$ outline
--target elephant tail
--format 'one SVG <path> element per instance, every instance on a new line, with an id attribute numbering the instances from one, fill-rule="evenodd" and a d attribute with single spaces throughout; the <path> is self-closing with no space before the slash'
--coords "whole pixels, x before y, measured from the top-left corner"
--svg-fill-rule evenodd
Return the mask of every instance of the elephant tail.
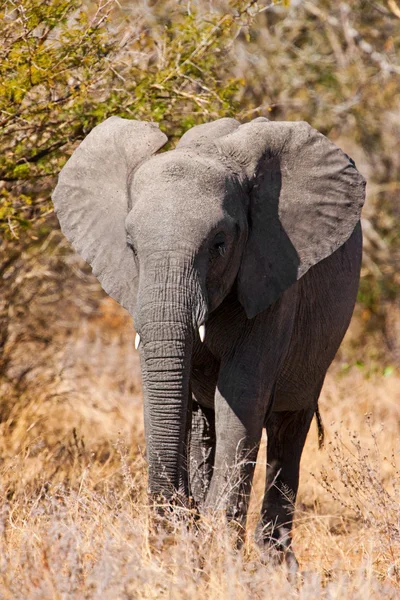
<path id="1" fill-rule="evenodd" d="M 320 450 L 324 445 L 325 439 L 325 432 L 323 423 L 320 412 L 319 407 L 317 406 L 315 414 L 317 423 L 318 435 L 318 446 Z"/>

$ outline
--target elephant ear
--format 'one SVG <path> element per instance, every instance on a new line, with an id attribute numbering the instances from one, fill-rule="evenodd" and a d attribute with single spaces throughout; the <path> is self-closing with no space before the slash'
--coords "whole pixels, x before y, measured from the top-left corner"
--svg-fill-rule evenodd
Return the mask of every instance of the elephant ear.
<path id="1" fill-rule="evenodd" d="M 287 288 L 293 284 L 314 265 L 328 256 L 347 241 L 359 220 L 365 196 L 365 181 L 347 155 L 320 133 L 304 122 L 253 122 L 242 126 L 233 133 L 216 141 L 220 152 L 241 168 L 250 197 L 249 212 L 249 235 L 238 276 L 238 295 L 248 317 L 252 318 L 277 300 Z"/>
<path id="2" fill-rule="evenodd" d="M 58 184 L 52 197 L 55 208 L 63 233 L 82 257 L 91 265 L 93 272 L 106 292 L 132 313 L 136 296 L 136 280 L 138 275 L 132 251 L 126 243 L 125 219 L 129 209 L 129 180 L 134 169 L 142 162 L 147 159 L 167 142 L 167 138 L 155 124 L 112 117 L 93 129 L 74 152 L 60 173 Z"/>
<path id="3" fill-rule="evenodd" d="M 234 131 L 240 127 L 240 122 L 232 118 L 222 118 L 215 121 L 196 126 L 188 130 L 180 139 L 176 147 L 181 148 L 193 146 L 199 146 L 215 139 L 226 135 Z"/>

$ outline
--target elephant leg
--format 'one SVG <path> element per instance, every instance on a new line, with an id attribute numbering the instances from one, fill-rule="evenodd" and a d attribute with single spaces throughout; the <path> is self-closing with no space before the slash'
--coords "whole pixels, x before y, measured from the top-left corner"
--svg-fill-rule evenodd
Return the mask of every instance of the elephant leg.
<path id="1" fill-rule="evenodd" d="M 265 492 L 261 514 L 261 518 L 256 530 L 256 540 L 258 544 L 273 553 L 272 557 L 279 561 L 285 559 L 288 566 L 291 570 L 297 570 L 297 561 L 291 549 L 291 533 L 294 508 L 299 482 L 299 469 L 301 456 L 309 428 L 315 411 L 314 407 L 295 411 L 271 412 L 266 424 L 267 434 L 267 471 Z"/>
<path id="2" fill-rule="evenodd" d="M 192 425 L 190 439 L 190 486 L 191 494 L 197 506 L 203 505 L 210 485 L 213 470 L 215 451 L 215 415 L 213 409 L 203 407 L 193 399 L 192 412 Z"/>
<path id="3" fill-rule="evenodd" d="M 251 389 L 248 394 L 236 396 L 229 401 L 218 391 L 215 399 L 216 433 L 216 443 L 214 469 L 209 492 L 206 499 L 206 508 L 213 510 L 224 510 L 229 521 L 235 525 L 238 535 L 238 544 L 240 545 L 244 538 L 246 520 L 252 482 L 263 425 L 263 419 L 255 416 L 256 409 L 249 412 Z"/>

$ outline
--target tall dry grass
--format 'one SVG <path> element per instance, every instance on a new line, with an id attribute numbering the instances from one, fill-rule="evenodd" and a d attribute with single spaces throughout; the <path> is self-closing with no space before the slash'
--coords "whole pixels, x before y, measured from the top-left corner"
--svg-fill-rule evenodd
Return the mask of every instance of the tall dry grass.
<path id="1" fill-rule="evenodd" d="M 328 375 L 321 398 L 321 410 L 326 429 L 326 447 L 318 451 L 316 425 L 312 427 L 303 457 L 294 531 L 294 546 L 302 572 L 295 584 L 288 581 L 284 567 L 273 569 L 263 564 L 252 538 L 262 498 L 266 460 L 264 443 L 260 451 L 250 509 L 247 540 L 241 551 L 235 550 L 228 527 L 219 515 L 207 515 L 188 528 L 189 515 L 171 517 L 168 528 L 154 522 L 146 497 L 146 476 L 139 365 L 133 342 L 134 334 L 130 318 L 118 305 L 103 295 L 77 258 L 66 253 L 63 239 L 58 236 L 52 252 L 33 254 L 31 267 L 15 289 L 15 308 L 4 376 L 1 380 L 2 420 L 0 427 L 0 599 L 123 599 L 180 598 L 243 599 L 266 598 L 337 599 L 400 598 L 400 379 L 396 371 L 371 369 L 365 374 L 366 365 L 353 366 L 352 331 Z M 37 291 L 36 284 L 45 280 L 48 286 Z M 53 280 L 57 288 L 57 300 L 52 299 Z"/>

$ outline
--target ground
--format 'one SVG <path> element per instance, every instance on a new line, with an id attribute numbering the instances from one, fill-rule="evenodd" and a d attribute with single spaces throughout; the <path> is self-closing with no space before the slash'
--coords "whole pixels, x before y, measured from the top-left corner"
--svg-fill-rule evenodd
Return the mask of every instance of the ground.
<path id="1" fill-rule="evenodd" d="M 250 509 L 247 543 L 240 552 L 233 549 L 228 528 L 218 515 L 202 518 L 195 526 L 187 527 L 190 515 L 173 519 L 166 530 L 154 523 L 147 505 L 140 370 L 132 323 L 126 312 L 103 294 L 79 261 L 63 256 L 74 275 L 73 285 L 58 281 L 57 288 L 66 291 L 52 304 L 52 287 L 29 299 L 29 320 L 35 333 L 27 329 L 27 317 L 14 316 L 14 332 L 9 341 L 7 374 L 0 387 L 3 400 L 1 430 L 0 597 L 7 599 L 148 599 L 152 598 L 191 599 L 251 599 L 264 598 L 339 599 L 400 598 L 400 452 L 400 379 L 395 369 L 367 369 L 362 361 L 347 362 L 347 350 L 340 351 L 327 376 L 320 403 L 326 434 L 325 447 L 319 450 L 316 423 L 312 425 L 303 455 L 294 531 L 294 546 L 302 573 L 294 584 L 288 581 L 284 567 L 273 570 L 262 564 L 252 538 L 261 503 L 266 459 L 265 442 L 260 451 Z M 350 349 L 359 325 L 356 318 L 343 346 Z M 43 279 L 42 265 L 37 265 L 37 277 Z"/>

